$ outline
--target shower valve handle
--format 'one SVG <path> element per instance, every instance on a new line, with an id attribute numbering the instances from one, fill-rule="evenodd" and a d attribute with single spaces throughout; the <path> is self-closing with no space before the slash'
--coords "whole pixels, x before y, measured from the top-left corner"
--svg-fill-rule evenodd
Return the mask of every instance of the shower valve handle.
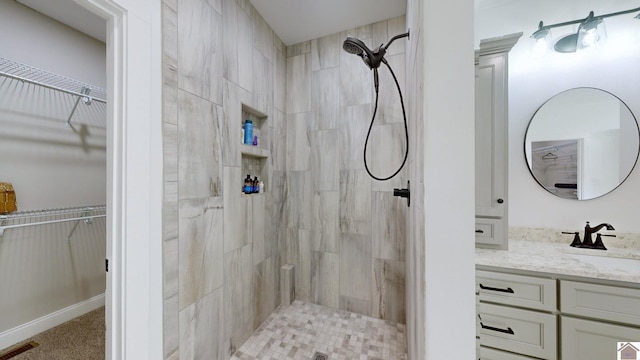
<path id="1" fill-rule="evenodd" d="M 405 198 L 407 198 L 407 205 L 409 208 L 410 204 L 410 181 L 407 181 L 407 188 L 403 189 L 394 188 L 393 195 L 393 196 L 397 196 Z"/>

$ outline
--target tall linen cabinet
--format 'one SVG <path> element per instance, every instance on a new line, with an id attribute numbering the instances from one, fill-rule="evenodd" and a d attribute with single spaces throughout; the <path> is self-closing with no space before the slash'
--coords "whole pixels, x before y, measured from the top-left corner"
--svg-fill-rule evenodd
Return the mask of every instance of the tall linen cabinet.
<path id="1" fill-rule="evenodd" d="M 476 151 L 475 166 L 476 246 L 497 249 L 508 249 L 508 201 L 507 197 L 508 189 L 508 54 L 523 33 L 518 33 L 500 37 L 482 40 L 479 49 L 475 53 L 476 68 L 475 77 L 475 145 Z"/>

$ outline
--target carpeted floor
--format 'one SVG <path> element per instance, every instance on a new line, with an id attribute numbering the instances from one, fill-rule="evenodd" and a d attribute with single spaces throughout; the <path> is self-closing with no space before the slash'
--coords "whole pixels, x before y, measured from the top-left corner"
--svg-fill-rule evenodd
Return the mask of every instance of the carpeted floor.
<path id="1" fill-rule="evenodd" d="M 104 307 L 102 307 L 35 336 L 17 345 L 18 346 L 31 341 L 37 342 L 40 345 L 36 347 L 9 359 L 14 360 L 103 360 L 105 351 L 105 318 Z M 5 352 L 7 349 L 0 351 L 0 359 Z"/>

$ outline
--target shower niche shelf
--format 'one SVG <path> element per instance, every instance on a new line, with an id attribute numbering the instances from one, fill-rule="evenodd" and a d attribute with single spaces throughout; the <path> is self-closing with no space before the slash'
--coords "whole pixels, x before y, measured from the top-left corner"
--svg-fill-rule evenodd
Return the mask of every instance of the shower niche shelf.
<path id="1" fill-rule="evenodd" d="M 243 184 L 247 175 L 250 175 L 252 179 L 256 176 L 264 182 L 265 192 L 269 191 L 270 174 L 269 163 L 270 154 L 269 145 L 269 133 L 267 123 L 268 116 L 267 115 L 242 103 L 242 117 L 240 123 L 241 127 L 244 125 L 244 121 L 248 119 L 253 121 L 253 135 L 258 136 L 258 145 L 255 146 L 242 143 L 240 147 L 241 159 L 242 179 L 237 180 L 239 184 Z M 252 194 L 247 196 L 256 195 Z"/>

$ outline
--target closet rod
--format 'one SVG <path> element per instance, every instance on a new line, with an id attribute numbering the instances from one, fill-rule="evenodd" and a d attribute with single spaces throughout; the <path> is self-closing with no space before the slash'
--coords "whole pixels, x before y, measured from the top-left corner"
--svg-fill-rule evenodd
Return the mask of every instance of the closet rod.
<path id="1" fill-rule="evenodd" d="M 76 96 L 80 98 L 87 98 L 92 101 L 96 101 L 101 102 L 106 104 L 106 100 L 96 97 L 92 97 L 85 94 L 69 90 L 59 87 L 23 77 L 16 75 L 0 71 L 0 75 L 17 80 L 21 81 L 26 82 L 40 86 L 59 91 Z"/>
<path id="2" fill-rule="evenodd" d="M 57 223 L 73 221 L 91 220 L 93 219 L 106 217 L 106 213 L 102 215 L 93 215 L 78 217 L 63 219 L 52 220 L 35 222 L 30 223 L 16 224 L 12 225 L 0 226 L 0 236 L 4 235 L 4 230 L 7 229 L 26 227 L 30 226 L 43 225 Z M 69 237 L 72 235 L 70 233 Z"/>

